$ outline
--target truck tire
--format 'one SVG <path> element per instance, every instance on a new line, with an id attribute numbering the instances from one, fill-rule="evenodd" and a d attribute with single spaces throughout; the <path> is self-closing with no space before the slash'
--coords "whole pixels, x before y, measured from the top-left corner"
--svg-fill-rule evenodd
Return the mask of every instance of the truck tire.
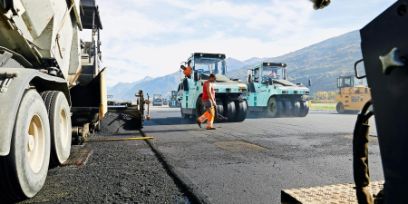
<path id="1" fill-rule="evenodd" d="M 247 102 L 245 101 L 237 101 L 236 104 L 237 109 L 236 120 L 234 121 L 239 122 L 241 122 L 245 120 L 247 115 L 248 107 Z"/>
<path id="2" fill-rule="evenodd" d="M 293 104 L 293 115 L 297 117 L 299 117 L 301 114 L 301 102 L 297 101 Z"/>
<path id="3" fill-rule="evenodd" d="M 224 116 L 224 107 L 222 101 L 223 100 L 218 99 L 216 100 L 217 104 L 216 107 L 216 111 L 215 115 L 216 114 L 215 118 L 217 122 L 221 122 L 223 120 L 220 120 L 217 116 L 217 115 L 221 115 Z"/>
<path id="4" fill-rule="evenodd" d="M 268 101 L 267 111 L 266 113 L 268 117 L 273 117 L 271 118 L 279 117 L 283 111 L 283 103 L 280 101 L 275 97 L 271 97 Z"/>
<path id="5" fill-rule="evenodd" d="M 41 94 L 47 108 L 50 123 L 51 141 L 51 145 L 50 166 L 55 167 L 63 163 L 68 160 L 70 154 L 72 142 L 72 128 L 70 112 L 70 107 L 68 102 L 65 96 L 62 92 L 56 91 L 46 91 Z"/>
<path id="6" fill-rule="evenodd" d="M 39 93 L 34 90 L 28 90 L 24 95 L 20 103 L 19 109 L 15 119 L 15 123 L 10 152 L 8 156 L 0 158 L 0 188 L 1 192 L 0 197 L 2 201 L 6 200 L 10 202 L 15 202 L 24 199 L 34 197 L 41 189 L 45 182 L 49 166 L 50 152 L 50 142 L 51 144 L 49 121 L 46 107 Z"/>
<path id="7" fill-rule="evenodd" d="M 306 117 L 309 112 L 309 107 L 307 103 L 307 101 L 304 101 L 300 103 L 301 105 L 301 109 L 299 117 Z"/>
<path id="8" fill-rule="evenodd" d="M 236 120 L 237 110 L 236 111 L 236 106 L 234 101 L 227 101 L 226 106 L 226 110 L 224 111 L 225 115 L 228 119 L 228 121 L 233 122 Z"/>
<path id="9" fill-rule="evenodd" d="M 294 111 L 292 102 L 289 100 L 285 100 L 283 101 L 284 107 L 284 115 L 287 116 L 293 116 Z"/>
<path id="10" fill-rule="evenodd" d="M 336 111 L 340 114 L 346 113 L 345 112 L 344 105 L 340 102 L 339 101 L 336 105 Z"/>
<path id="11" fill-rule="evenodd" d="M 196 104 L 196 118 L 201 116 L 201 115 L 205 113 L 206 110 L 203 103 L 201 99 L 201 98 L 200 96 Z M 194 119 L 194 116 L 193 117 Z"/>

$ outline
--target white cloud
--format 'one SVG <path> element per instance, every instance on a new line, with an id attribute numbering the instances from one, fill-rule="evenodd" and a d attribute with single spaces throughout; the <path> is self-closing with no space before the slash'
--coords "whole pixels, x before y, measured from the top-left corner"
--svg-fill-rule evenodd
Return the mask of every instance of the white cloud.
<path id="1" fill-rule="evenodd" d="M 347 24 L 323 26 L 317 22 L 316 16 L 323 14 L 335 18 L 337 14 L 326 14 L 314 11 L 309 1 L 305 0 L 292 0 L 288 1 L 276 0 L 253 1 L 215 0 L 125 0 L 108 1 L 99 1 L 104 29 L 102 33 L 103 41 L 104 63 L 109 69 L 108 84 L 112 85 L 120 81 L 129 82 L 144 78 L 146 76 L 158 76 L 172 73 L 178 70 L 180 62 L 187 59 L 191 53 L 196 51 L 209 52 L 223 52 L 229 56 L 243 60 L 253 57 L 271 57 L 286 53 L 357 28 L 355 22 Z"/>

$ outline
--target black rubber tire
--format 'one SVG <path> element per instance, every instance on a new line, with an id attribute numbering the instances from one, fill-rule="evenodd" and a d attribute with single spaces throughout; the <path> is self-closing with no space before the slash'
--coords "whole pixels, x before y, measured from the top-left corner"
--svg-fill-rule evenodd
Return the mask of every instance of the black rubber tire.
<path id="1" fill-rule="evenodd" d="M 275 97 L 271 97 L 268 101 L 267 111 L 266 112 L 267 116 L 270 117 L 274 118 L 278 117 L 282 114 L 283 110 L 283 103 L 280 101 Z"/>
<path id="2" fill-rule="evenodd" d="M 300 103 L 301 105 L 301 111 L 299 117 L 306 117 L 308 115 L 309 111 L 309 107 L 307 101 L 304 101 Z"/>
<path id="3" fill-rule="evenodd" d="M 33 197 L 40 191 L 44 184 L 47 176 L 49 164 L 51 143 L 49 121 L 47 111 L 43 101 L 38 92 L 34 90 L 28 90 L 24 95 L 20 103 L 19 109 L 15 120 L 15 124 L 11 143 L 11 147 L 9 155 L 5 157 L 0 157 L 0 200 L 6 202 L 14 202 Z M 30 160 L 29 156 L 30 152 L 36 154 L 31 156 L 35 157 L 38 161 Z M 36 141 L 30 141 L 29 138 L 42 138 Z M 32 143 L 34 150 L 29 150 Z M 29 135 L 35 135 L 31 137 Z"/>
<path id="4" fill-rule="evenodd" d="M 235 122 L 241 122 L 245 120 L 247 116 L 248 108 L 247 101 L 236 101 L 237 112 Z"/>
<path id="5" fill-rule="evenodd" d="M 222 120 L 220 120 L 217 116 L 217 115 L 221 115 L 224 116 L 224 106 L 222 102 L 222 100 L 218 99 L 216 101 L 217 103 L 216 108 L 216 112 L 215 121 L 220 122 L 222 122 Z"/>
<path id="6" fill-rule="evenodd" d="M 224 115 L 227 117 L 229 122 L 234 122 L 236 118 L 237 113 L 236 106 L 234 101 L 227 101 L 225 105 L 226 107 L 225 112 L 224 110 Z"/>
<path id="7" fill-rule="evenodd" d="M 47 91 L 40 93 L 45 103 L 48 112 L 50 124 L 51 140 L 51 148 L 50 163 L 50 167 L 55 167 L 60 165 L 67 161 L 70 155 L 71 148 L 72 142 L 72 128 L 70 111 L 70 107 L 67 100 L 65 96 L 62 92 L 56 91 Z"/>
<path id="8" fill-rule="evenodd" d="M 294 111 L 292 102 L 289 100 L 285 100 L 283 101 L 284 107 L 284 115 L 287 116 L 293 116 Z"/>
<path id="9" fill-rule="evenodd" d="M 206 110 L 203 103 L 201 99 L 201 97 L 199 97 L 199 99 L 196 104 L 196 111 L 195 111 L 196 113 L 195 118 L 200 117 Z"/>
<path id="10" fill-rule="evenodd" d="M 301 102 L 297 101 L 293 104 L 293 115 L 297 117 L 299 117 L 301 114 Z"/>
<path id="11" fill-rule="evenodd" d="M 336 109 L 337 113 L 342 114 L 344 114 L 345 113 L 344 106 L 341 102 L 338 102 L 336 105 Z"/>

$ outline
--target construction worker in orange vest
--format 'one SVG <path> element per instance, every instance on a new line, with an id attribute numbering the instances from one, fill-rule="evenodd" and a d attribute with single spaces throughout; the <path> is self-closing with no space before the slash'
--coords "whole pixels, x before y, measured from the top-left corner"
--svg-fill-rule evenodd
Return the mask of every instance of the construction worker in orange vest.
<path id="1" fill-rule="evenodd" d="M 184 74 L 186 78 L 191 78 L 192 70 L 191 66 L 190 65 L 189 63 L 187 66 L 187 67 L 183 65 L 182 65 L 179 67 L 183 70 L 183 74 Z"/>
<path id="2" fill-rule="evenodd" d="M 200 128 L 201 128 L 201 124 L 207 121 L 207 130 L 216 130 L 213 126 L 213 124 L 215 116 L 215 109 L 216 103 L 215 94 L 214 83 L 216 80 L 216 78 L 214 74 L 210 74 L 209 79 L 205 82 L 204 82 L 203 86 L 202 103 L 206 109 L 205 113 L 197 119 L 197 123 Z"/>

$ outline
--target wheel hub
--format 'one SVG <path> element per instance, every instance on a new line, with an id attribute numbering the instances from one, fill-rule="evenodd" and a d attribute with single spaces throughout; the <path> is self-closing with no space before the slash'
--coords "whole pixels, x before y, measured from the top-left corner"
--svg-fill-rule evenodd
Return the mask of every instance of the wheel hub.
<path id="1" fill-rule="evenodd" d="M 27 158 L 29 165 L 33 171 L 33 172 L 37 173 L 40 171 L 44 161 L 45 147 L 45 133 L 43 123 L 41 119 L 38 115 L 34 115 L 30 121 L 28 130 L 27 139 L 27 148 L 26 152 Z"/>
<path id="2" fill-rule="evenodd" d="M 272 102 L 270 105 L 270 110 L 271 112 L 275 112 L 276 107 L 275 103 Z"/>
<path id="3" fill-rule="evenodd" d="M 35 146 L 35 142 L 34 137 L 33 135 L 29 135 L 28 140 L 28 151 L 30 152 L 34 150 Z"/>
<path id="4" fill-rule="evenodd" d="M 59 115 L 60 119 L 59 121 L 60 123 L 59 128 L 60 126 L 60 132 L 61 138 L 63 145 L 67 144 L 69 139 L 69 132 L 67 132 L 69 128 L 68 127 L 67 115 L 64 109 L 62 109 Z"/>

